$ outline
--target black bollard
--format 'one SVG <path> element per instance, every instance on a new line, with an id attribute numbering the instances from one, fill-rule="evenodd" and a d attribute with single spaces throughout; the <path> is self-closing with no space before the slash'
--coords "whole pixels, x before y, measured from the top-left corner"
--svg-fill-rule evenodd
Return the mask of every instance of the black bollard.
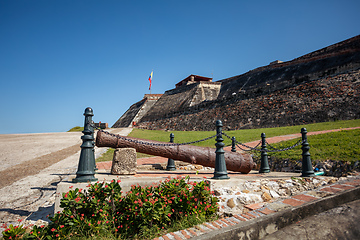
<path id="1" fill-rule="evenodd" d="M 85 110 L 84 114 L 85 118 L 83 134 L 84 134 L 81 138 L 83 142 L 81 146 L 81 152 L 79 160 L 78 169 L 76 173 L 77 176 L 71 181 L 75 182 L 81 182 L 96 181 L 99 179 L 95 178 L 95 163 L 94 144 L 95 146 L 94 139 L 94 129 L 91 125 L 92 121 L 92 116 L 94 116 L 92 108 L 88 107 Z"/>
<path id="2" fill-rule="evenodd" d="M 307 141 L 307 132 L 306 128 L 302 128 L 301 131 L 303 144 L 302 142 L 302 173 L 301 177 L 311 177 L 315 176 L 313 169 L 311 160 L 309 150 L 310 149 L 309 144 Z"/>
<path id="3" fill-rule="evenodd" d="M 232 150 L 232 152 L 236 152 L 236 138 L 234 137 L 231 138 L 232 142 L 231 152 Z"/>
<path id="4" fill-rule="evenodd" d="M 168 161 L 166 170 L 171 171 L 175 171 L 176 169 L 175 163 L 173 159 L 169 158 L 168 157 Z M 174 141 L 174 135 L 172 132 L 170 135 L 170 143 L 173 143 Z"/>
<path id="5" fill-rule="evenodd" d="M 222 132 L 222 127 L 223 125 L 221 121 L 217 119 L 216 124 L 217 137 L 216 139 L 217 143 L 215 144 L 216 148 L 215 154 L 216 152 L 215 167 L 214 176 L 212 179 L 222 180 L 229 179 L 227 172 L 225 160 L 224 155 L 225 152 L 223 148 L 225 144 L 223 143 Z"/>
<path id="6" fill-rule="evenodd" d="M 268 157 L 266 145 L 266 138 L 265 133 L 262 133 L 261 136 L 262 140 L 261 151 L 261 164 L 260 168 L 259 173 L 269 173 L 270 171 L 269 165 L 268 162 Z"/>

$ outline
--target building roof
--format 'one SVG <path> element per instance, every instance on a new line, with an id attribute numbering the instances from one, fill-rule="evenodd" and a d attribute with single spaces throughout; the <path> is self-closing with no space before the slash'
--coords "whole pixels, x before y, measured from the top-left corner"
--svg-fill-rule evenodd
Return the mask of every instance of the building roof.
<path id="1" fill-rule="evenodd" d="M 176 87 L 176 88 L 181 86 L 183 85 L 187 85 L 188 82 L 198 82 L 203 81 L 208 82 L 212 82 L 212 78 L 205 77 L 191 74 L 192 75 L 190 75 L 186 78 L 182 80 L 175 85 Z"/>

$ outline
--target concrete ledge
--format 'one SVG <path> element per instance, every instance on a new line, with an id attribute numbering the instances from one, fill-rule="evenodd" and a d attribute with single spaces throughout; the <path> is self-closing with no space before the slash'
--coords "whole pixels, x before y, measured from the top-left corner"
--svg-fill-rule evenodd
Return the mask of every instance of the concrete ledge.
<path id="1" fill-rule="evenodd" d="M 326 197 L 321 199 L 306 203 L 298 207 L 294 207 L 283 210 L 279 212 L 264 216 L 239 224 L 221 229 L 216 231 L 212 231 L 206 234 L 192 238 L 199 240 L 208 240 L 249 239 L 259 239 L 280 229 L 308 217 L 333 208 L 345 203 L 360 199 L 360 187 L 356 187 L 356 188 L 344 191 L 340 193 Z"/>

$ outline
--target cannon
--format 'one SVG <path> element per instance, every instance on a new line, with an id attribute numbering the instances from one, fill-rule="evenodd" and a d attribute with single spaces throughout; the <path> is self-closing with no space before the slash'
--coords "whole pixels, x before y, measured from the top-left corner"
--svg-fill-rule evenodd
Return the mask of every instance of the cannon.
<path id="1" fill-rule="evenodd" d="M 182 161 L 194 164 L 198 164 L 207 167 L 215 167 L 215 160 L 216 158 L 215 149 L 207 147 L 202 147 L 187 145 L 180 145 L 150 140 L 146 140 L 132 137 L 124 137 L 115 135 L 101 130 L 97 132 L 96 143 L 97 147 L 126 148 L 134 148 L 138 152 Z M 250 155 L 243 153 L 226 151 L 224 155 L 227 170 L 244 173 L 249 173 L 256 165 Z"/>

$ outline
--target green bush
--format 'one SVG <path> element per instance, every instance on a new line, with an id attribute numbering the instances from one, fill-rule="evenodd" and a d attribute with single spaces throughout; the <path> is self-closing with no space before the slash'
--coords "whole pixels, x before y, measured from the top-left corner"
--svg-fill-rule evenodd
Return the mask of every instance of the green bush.
<path id="1" fill-rule="evenodd" d="M 84 127 L 83 127 L 78 126 L 74 127 L 67 131 L 70 132 L 80 132 L 84 130 Z"/>
<path id="2" fill-rule="evenodd" d="M 16 234 L 18 239 L 34 239 L 75 238 L 92 238 L 98 236 L 107 236 L 111 238 L 129 239 L 130 238 L 149 238 L 149 233 L 154 234 L 152 238 L 165 229 L 177 222 L 186 220 L 191 221 L 195 218 L 204 221 L 214 218 L 218 209 L 217 203 L 218 199 L 210 192 L 209 183 L 205 181 L 197 182 L 189 182 L 189 177 L 184 178 L 180 178 L 174 179 L 168 179 L 160 184 L 144 187 L 134 185 L 126 195 L 122 195 L 120 180 L 113 180 L 109 183 L 102 182 L 98 182 L 94 184 L 89 184 L 87 192 L 77 188 L 63 194 L 60 205 L 64 209 L 50 218 L 51 222 L 47 227 L 35 227 L 27 234 L 22 226 L 15 227 L 11 226 L 3 232 L 4 239 L 16 239 Z"/>
<path id="3" fill-rule="evenodd" d="M 27 228 L 22 225 L 14 226 L 13 224 L 9 224 L 11 225 L 7 228 L 8 227 L 4 225 L 4 228 L 6 228 L 3 232 L 3 238 L 6 239 L 21 239 L 24 234 L 25 234 L 26 229 Z"/>

